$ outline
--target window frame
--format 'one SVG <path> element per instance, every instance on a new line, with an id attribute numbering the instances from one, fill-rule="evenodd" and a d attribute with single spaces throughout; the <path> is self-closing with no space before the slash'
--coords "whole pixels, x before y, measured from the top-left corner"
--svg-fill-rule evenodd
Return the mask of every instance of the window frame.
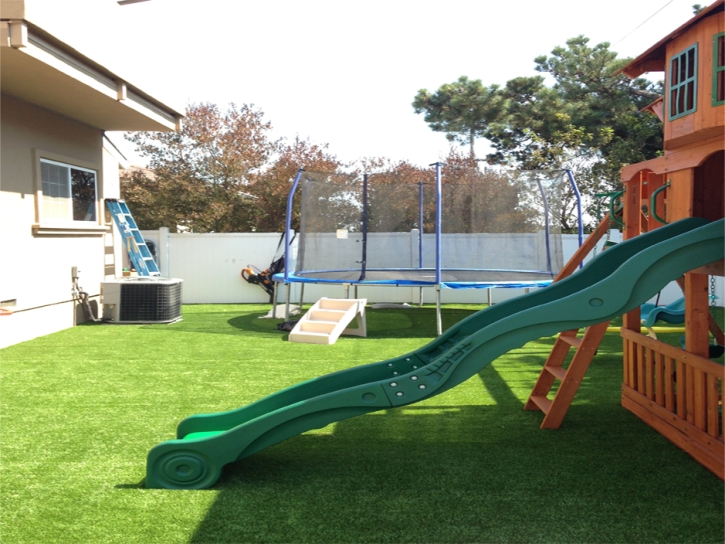
<path id="1" fill-rule="evenodd" d="M 32 226 L 34 234 L 47 235 L 57 234 L 62 235 L 76 234 L 87 235 L 102 235 L 108 231 L 108 227 L 105 223 L 101 208 L 102 200 L 102 169 L 101 165 L 41 150 L 34 149 L 33 158 L 35 176 L 35 222 Z M 45 217 L 43 209 L 43 199 L 42 162 L 64 166 L 70 169 L 76 169 L 93 173 L 95 177 L 95 219 L 89 221 L 72 219 L 72 208 L 71 212 L 71 219 L 61 219 Z M 68 206 L 72 206 L 72 197 Z"/>
<path id="2" fill-rule="evenodd" d="M 670 122 L 696 112 L 698 107 L 697 101 L 698 87 L 698 66 L 699 48 L 697 42 L 692 45 L 672 56 L 669 63 L 667 98 L 667 117 Z M 688 53 L 694 49 L 694 66 L 692 76 L 686 77 L 689 70 L 689 64 L 687 69 L 684 80 L 679 81 L 673 86 L 673 79 L 679 70 L 675 71 L 672 66 L 678 61 L 678 69 L 683 59 L 687 59 Z M 672 109 L 679 101 L 680 91 L 684 89 L 686 93 L 689 82 L 692 83 L 692 108 L 678 111 L 674 115 Z M 676 90 L 678 100 L 673 101 L 672 96 Z M 687 95 L 685 95 L 685 103 L 687 100 Z"/>
<path id="3" fill-rule="evenodd" d="M 723 42 L 723 46 L 725 47 L 725 32 L 721 32 L 713 36 L 713 53 L 712 76 L 712 106 L 717 106 L 725 104 L 725 81 L 723 81 L 723 86 L 722 90 L 723 94 L 723 100 L 717 100 L 718 94 L 718 75 L 723 72 L 725 72 L 725 59 L 724 57 L 722 66 L 718 65 L 719 48 L 718 47 L 721 37 Z"/>

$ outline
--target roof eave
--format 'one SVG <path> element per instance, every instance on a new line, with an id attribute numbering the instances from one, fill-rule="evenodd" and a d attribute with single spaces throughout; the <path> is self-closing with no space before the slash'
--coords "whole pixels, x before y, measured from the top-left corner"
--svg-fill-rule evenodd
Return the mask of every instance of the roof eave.
<path id="1" fill-rule="evenodd" d="M 670 41 L 683 33 L 700 20 L 713 14 L 723 10 L 724 0 L 716 0 L 714 3 L 670 33 L 622 68 L 617 73 L 623 73 L 631 78 L 635 78 L 647 72 L 652 72 L 665 71 L 666 51 L 666 44 Z"/>
<path id="2" fill-rule="evenodd" d="M 169 131 L 178 129 L 184 115 L 181 111 L 164 103 L 125 81 L 109 70 L 28 21 L 2 20 L 0 24 L 2 28 L 0 48 L 3 69 L 0 73 L 2 91 L 28 102 L 102 130 L 141 131 Z"/>

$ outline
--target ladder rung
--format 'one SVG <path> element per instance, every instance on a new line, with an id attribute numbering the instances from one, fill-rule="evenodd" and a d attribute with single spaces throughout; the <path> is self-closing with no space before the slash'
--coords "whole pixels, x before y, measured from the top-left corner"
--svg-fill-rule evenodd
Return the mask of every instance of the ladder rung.
<path id="1" fill-rule="evenodd" d="M 544 369 L 557 378 L 561 381 L 563 381 L 566 375 L 566 369 L 560 366 L 544 366 Z"/>
<path id="2" fill-rule="evenodd" d="M 529 400 L 533 401 L 539 408 L 544 414 L 548 414 L 552 403 L 546 396 L 531 396 Z"/>
<path id="3" fill-rule="evenodd" d="M 559 340 L 577 348 L 581 345 L 582 341 L 582 339 L 575 336 L 568 336 L 560 335 L 558 338 Z"/>

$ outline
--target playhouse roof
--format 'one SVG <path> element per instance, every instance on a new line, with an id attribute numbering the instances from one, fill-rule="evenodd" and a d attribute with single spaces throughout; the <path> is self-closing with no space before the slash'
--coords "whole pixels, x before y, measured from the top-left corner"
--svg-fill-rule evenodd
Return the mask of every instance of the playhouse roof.
<path id="1" fill-rule="evenodd" d="M 711 15 L 724 11 L 725 0 L 717 0 L 709 6 L 675 30 L 663 38 L 620 70 L 622 72 L 630 78 L 635 78 L 647 72 L 665 71 L 666 51 L 666 47 L 667 43 L 685 32 L 702 19 Z"/>

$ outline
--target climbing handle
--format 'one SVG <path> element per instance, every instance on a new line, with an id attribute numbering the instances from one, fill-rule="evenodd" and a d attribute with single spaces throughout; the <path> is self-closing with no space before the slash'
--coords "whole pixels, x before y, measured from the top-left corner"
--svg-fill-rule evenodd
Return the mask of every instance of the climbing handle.
<path id="1" fill-rule="evenodd" d="M 653 192 L 650 198 L 650 205 L 651 215 L 659 222 L 663 224 L 669 224 L 663 217 L 658 216 L 657 212 L 656 199 L 658 194 L 663 191 L 670 187 L 670 180 L 666 183 L 657 189 Z"/>
<path id="2" fill-rule="evenodd" d="M 609 203 L 610 213 L 610 217 L 619 227 L 623 228 L 624 224 L 622 220 L 619 219 L 617 215 L 622 209 L 621 198 L 625 191 L 621 190 L 610 194 L 611 198 Z"/>

